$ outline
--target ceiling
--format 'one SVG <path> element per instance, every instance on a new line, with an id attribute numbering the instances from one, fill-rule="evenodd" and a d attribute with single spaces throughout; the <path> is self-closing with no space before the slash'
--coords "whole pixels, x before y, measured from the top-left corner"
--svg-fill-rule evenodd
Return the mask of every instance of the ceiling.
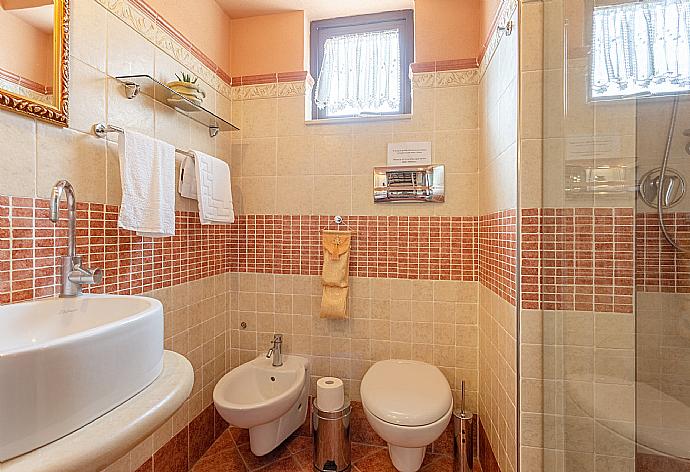
<path id="1" fill-rule="evenodd" d="M 231 18 L 240 18 L 304 10 L 307 17 L 311 20 L 355 15 L 413 8 L 415 0 L 216 0 Z"/>

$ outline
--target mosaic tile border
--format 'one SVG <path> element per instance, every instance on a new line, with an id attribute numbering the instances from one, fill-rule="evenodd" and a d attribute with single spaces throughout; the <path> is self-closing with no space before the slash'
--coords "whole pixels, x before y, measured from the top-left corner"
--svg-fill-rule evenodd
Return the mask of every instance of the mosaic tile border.
<path id="1" fill-rule="evenodd" d="M 479 281 L 486 287 L 514 306 L 516 303 L 517 221 L 516 209 L 508 209 L 479 217 Z"/>
<path id="2" fill-rule="evenodd" d="M 660 229 L 658 215 L 654 212 L 638 212 L 635 216 L 636 284 L 637 290 L 646 292 L 681 293 L 690 293 L 690 254 L 684 253 L 677 250 L 666 240 Z M 681 247 L 690 249 L 690 212 L 665 212 L 664 219 L 668 231 Z"/>
<path id="3" fill-rule="evenodd" d="M 157 239 L 137 237 L 134 233 L 117 228 L 118 206 L 90 203 L 77 203 L 77 253 L 83 256 L 87 265 L 104 269 L 103 283 L 87 288 L 94 293 L 137 294 L 215 275 L 229 271 L 229 259 L 226 255 L 230 245 L 231 232 L 229 226 L 200 224 L 197 214 L 192 212 L 176 212 L 176 233 L 174 237 Z M 49 219 L 48 201 L 44 199 L 0 197 L 0 304 L 11 303 L 52 296 L 58 293 L 60 284 L 60 258 L 67 253 L 67 222 L 64 218 L 55 226 Z"/>
<path id="4" fill-rule="evenodd" d="M 477 218 L 473 217 L 410 217 L 388 216 L 345 216 L 345 222 L 355 233 L 352 242 L 350 261 L 350 272 L 351 276 L 437 280 L 476 281 L 478 276 Z M 320 275 L 322 263 L 321 229 L 327 227 L 333 216 L 279 215 L 241 215 L 233 226 L 231 271 L 244 272 L 311 275 Z"/>
<path id="5" fill-rule="evenodd" d="M 176 236 L 169 238 L 143 238 L 117 227 L 118 206 L 80 202 L 77 207 L 77 250 L 88 265 L 105 269 L 102 284 L 88 288 L 93 293 L 137 294 L 227 272 L 246 272 L 312 275 L 320 274 L 322 262 L 320 231 L 332 220 L 332 216 L 270 215 L 239 215 L 233 225 L 201 225 L 195 212 L 176 212 Z M 393 217 L 354 216 L 346 218 L 346 223 L 356 231 L 352 249 L 350 271 L 353 276 L 443 280 L 477 281 L 478 275 L 477 219 L 473 217 Z M 67 231 L 64 218 L 56 227 L 49 219 L 48 200 L 0 196 L 0 304 L 53 296 L 59 291 L 60 257 L 66 253 Z"/>
<path id="6" fill-rule="evenodd" d="M 196 212 L 176 212 L 176 237 L 159 239 L 142 238 L 117 227 L 118 206 L 90 203 L 78 203 L 77 249 L 89 265 L 105 268 L 104 282 L 89 289 L 97 293 L 136 294 L 228 272 L 320 275 L 322 260 L 320 232 L 333 218 L 329 215 L 239 215 L 233 225 L 200 225 Z M 521 306 L 526 309 L 571 310 L 632 313 L 634 286 L 635 217 L 632 208 L 551 208 L 521 210 Z M 516 304 L 516 210 L 508 210 L 478 217 L 453 217 L 349 216 L 344 219 L 355 232 L 349 269 L 352 276 L 433 280 L 478 281 L 508 301 Z M 0 196 L 0 303 L 10 303 L 55 295 L 59 288 L 60 257 L 66 252 L 66 221 L 55 226 L 48 220 L 48 200 Z M 690 292 L 690 265 L 685 257 L 670 258 L 672 253 L 653 243 L 647 248 L 638 248 L 638 285 L 643 291 Z M 690 214 L 681 214 L 674 218 L 674 231 L 682 231 L 690 245 Z M 640 225 L 650 233 L 656 226 L 651 216 L 638 217 L 638 241 L 655 241 L 640 233 Z"/>
<path id="7" fill-rule="evenodd" d="M 627 313 L 633 313 L 634 289 L 634 216 L 632 208 L 543 208 L 541 209 L 522 209 L 521 278 L 522 309 L 565 310 Z"/>

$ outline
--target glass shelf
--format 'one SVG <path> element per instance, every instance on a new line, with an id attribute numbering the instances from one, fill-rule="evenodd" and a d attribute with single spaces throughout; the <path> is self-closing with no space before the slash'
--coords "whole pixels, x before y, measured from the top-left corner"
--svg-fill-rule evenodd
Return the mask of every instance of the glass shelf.
<path id="1" fill-rule="evenodd" d="M 177 111 L 197 122 L 209 128 L 209 133 L 211 137 L 215 137 L 220 131 L 236 131 L 240 129 L 203 107 L 194 103 L 165 85 L 151 77 L 147 75 L 132 75 L 130 76 L 120 76 L 115 78 L 124 85 L 127 98 L 133 99 L 141 93 L 152 98 L 156 101 Z"/>

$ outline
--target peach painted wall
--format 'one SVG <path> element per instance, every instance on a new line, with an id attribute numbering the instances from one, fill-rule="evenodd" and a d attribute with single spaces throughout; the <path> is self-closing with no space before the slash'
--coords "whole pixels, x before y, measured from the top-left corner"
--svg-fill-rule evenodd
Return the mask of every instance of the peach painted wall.
<path id="1" fill-rule="evenodd" d="M 23 21 L 11 13 L 4 10 L 0 3 L 0 46 L 0 68 L 43 85 L 52 85 L 52 53 L 53 47 L 52 34 L 47 34 Z"/>
<path id="2" fill-rule="evenodd" d="M 232 76 L 241 76 L 303 70 L 308 68 L 309 45 L 308 44 L 310 23 L 302 11 L 232 20 L 232 38 L 231 42 L 233 67 Z M 477 57 L 480 47 L 480 0 L 417 0 L 415 13 L 416 17 L 416 62 L 436 61 Z"/>
<path id="3" fill-rule="evenodd" d="M 479 19 L 480 28 L 479 31 L 480 47 L 484 47 L 488 40 L 495 17 L 502 3 L 502 0 L 479 0 L 480 4 Z"/>
<path id="4" fill-rule="evenodd" d="M 193 44 L 220 67 L 226 73 L 231 74 L 231 19 L 214 0 L 196 0 L 192 2 L 185 0 L 145 0 L 149 5 L 164 19 L 179 31 Z"/>
<path id="5" fill-rule="evenodd" d="M 232 38 L 231 43 L 233 63 L 232 76 L 258 75 L 267 73 L 301 71 L 305 68 L 305 22 L 303 10 L 285 13 L 245 18 L 232 20 Z"/>
<path id="6" fill-rule="evenodd" d="M 480 44 L 479 32 L 480 0 L 416 0 L 415 7 L 416 62 L 425 62 L 471 58 L 477 57 Z"/>

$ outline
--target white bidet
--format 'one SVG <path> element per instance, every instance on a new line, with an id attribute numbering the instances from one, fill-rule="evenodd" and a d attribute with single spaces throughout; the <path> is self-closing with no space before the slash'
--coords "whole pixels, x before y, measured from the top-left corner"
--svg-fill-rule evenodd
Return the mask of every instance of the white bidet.
<path id="1" fill-rule="evenodd" d="M 273 450 L 304 423 L 307 414 L 309 382 L 309 368 L 307 359 L 297 356 L 283 355 L 283 365 L 274 368 L 271 360 L 262 355 L 232 370 L 219 381 L 214 390 L 213 397 L 215 406 L 221 416 L 231 425 L 249 430 L 251 451 L 258 456 L 262 456 Z"/>

